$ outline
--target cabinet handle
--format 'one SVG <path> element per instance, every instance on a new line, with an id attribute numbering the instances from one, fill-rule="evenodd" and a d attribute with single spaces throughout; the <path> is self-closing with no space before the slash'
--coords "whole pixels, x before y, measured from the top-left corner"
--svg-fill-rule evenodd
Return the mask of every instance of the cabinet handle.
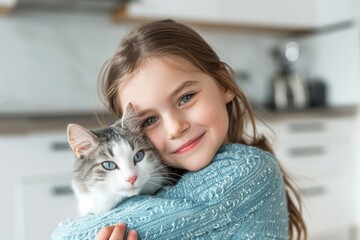
<path id="1" fill-rule="evenodd" d="M 52 195 L 56 196 L 60 196 L 73 195 L 73 191 L 71 186 L 67 185 L 65 186 L 55 186 L 51 188 L 51 191 Z"/>
<path id="2" fill-rule="evenodd" d="M 301 195 L 308 197 L 320 196 L 326 194 L 326 188 L 322 186 L 313 186 L 315 187 L 301 188 L 300 191 Z"/>
<path id="3" fill-rule="evenodd" d="M 325 130 L 325 126 L 324 123 L 320 122 L 312 122 L 308 123 L 293 123 L 288 125 L 288 131 L 291 133 L 300 133 L 317 132 L 322 132 Z"/>
<path id="4" fill-rule="evenodd" d="M 288 152 L 290 156 L 291 157 L 309 157 L 325 155 L 325 153 L 326 151 L 324 146 L 308 146 L 306 147 L 289 148 Z"/>
<path id="5" fill-rule="evenodd" d="M 50 148 L 54 151 L 70 151 L 71 149 L 68 142 L 64 142 L 60 141 L 62 142 L 53 142 L 50 144 Z"/>

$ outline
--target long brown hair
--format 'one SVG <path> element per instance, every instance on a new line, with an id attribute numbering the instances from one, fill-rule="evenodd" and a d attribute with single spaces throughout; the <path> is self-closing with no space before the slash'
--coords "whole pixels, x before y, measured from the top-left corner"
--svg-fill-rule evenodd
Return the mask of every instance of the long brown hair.
<path id="1" fill-rule="evenodd" d="M 104 66 L 100 74 L 102 94 L 105 102 L 111 111 L 115 113 L 117 117 L 121 117 L 122 113 L 119 98 L 119 88 L 123 82 L 133 75 L 149 57 L 158 56 L 177 56 L 187 60 L 195 67 L 201 71 L 213 77 L 220 85 L 236 94 L 236 98 L 227 105 L 229 120 L 228 138 L 230 142 L 239 143 L 258 147 L 269 152 L 274 153 L 270 145 L 265 137 L 257 134 L 255 120 L 255 116 L 245 95 L 237 85 L 232 76 L 230 67 L 219 59 L 218 55 L 214 51 L 199 34 L 189 27 L 171 20 L 163 20 L 142 25 L 129 34 L 122 42 L 118 50 L 107 62 Z M 299 195 L 290 180 L 285 171 L 280 167 L 286 188 L 287 203 L 289 214 L 289 239 L 307 239 L 306 227 L 301 214 L 301 207 Z M 248 124 L 252 125 L 252 130 L 250 134 L 246 133 L 245 129 Z"/>

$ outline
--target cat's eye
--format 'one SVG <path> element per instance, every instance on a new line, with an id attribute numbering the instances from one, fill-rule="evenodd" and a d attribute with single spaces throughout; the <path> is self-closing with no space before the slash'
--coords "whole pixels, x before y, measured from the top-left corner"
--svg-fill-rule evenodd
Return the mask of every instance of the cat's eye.
<path id="1" fill-rule="evenodd" d="M 134 156 L 133 159 L 135 164 L 143 160 L 144 156 L 145 156 L 145 152 L 142 150 L 138 151 Z"/>
<path id="2" fill-rule="evenodd" d="M 187 94 L 181 97 L 179 103 L 179 105 L 181 105 L 185 104 L 190 101 L 195 94 L 193 93 L 191 94 Z"/>
<path id="3" fill-rule="evenodd" d="M 114 170 L 118 168 L 117 164 L 112 161 L 105 161 L 101 163 L 103 168 L 110 171 Z"/>

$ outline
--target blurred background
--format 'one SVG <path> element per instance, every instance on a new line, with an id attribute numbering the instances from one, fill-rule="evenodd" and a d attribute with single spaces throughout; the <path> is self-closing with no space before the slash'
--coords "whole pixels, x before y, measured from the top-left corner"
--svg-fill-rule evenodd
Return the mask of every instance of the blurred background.
<path id="1" fill-rule="evenodd" d="M 71 172 L 74 157 L 67 144 L 66 127 L 68 123 L 77 123 L 93 129 L 111 123 L 114 119 L 101 102 L 97 88 L 97 80 L 102 64 L 112 55 L 123 36 L 140 23 L 166 18 L 172 18 L 191 26 L 200 33 L 234 71 L 235 79 L 248 95 L 257 113 L 272 130 L 261 124 L 259 131 L 267 135 L 273 144 L 279 160 L 299 187 L 304 203 L 303 209 L 311 240 L 341 240 L 360 239 L 360 150 L 356 147 L 360 140 L 360 115 L 358 111 L 360 100 L 359 22 L 360 18 L 360 0 L 199 0 L 195 1 L 155 0 L 122 1 L 118 0 L 0 0 L 0 187 L 1 191 L 0 216 L 0 239 L 31 240 L 48 239 L 59 221 L 77 216 L 76 200 L 70 188 Z"/>

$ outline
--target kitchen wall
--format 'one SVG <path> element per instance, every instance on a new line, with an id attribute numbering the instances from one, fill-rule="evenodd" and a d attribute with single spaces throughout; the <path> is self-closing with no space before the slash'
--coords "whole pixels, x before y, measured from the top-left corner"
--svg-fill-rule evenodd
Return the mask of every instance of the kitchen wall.
<path id="1" fill-rule="evenodd" d="M 104 12 L 89 13 L 85 12 L 29 10 L 16 10 L 13 14 L 0 18 L 0 29 L 2 33 L 0 40 L 0 56 L 1 76 L 0 89 L 7 89 L 0 96 L 0 113 L 19 113 L 77 112 L 88 112 L 101 107 L 97 94 L 97 79 L 100 68 L 103 63 L 110 55 L 116 47 L 117 42 L 127 30 L 129 26 L 110 24 L 108 14 Z"/>
<path id="2" fill-rule="evenodd" d="M 96 82 L 101 66 L 107 58 L 111 56 L 119 41 L 134 24 L 115 24 L 110 22 L 107 14 L 78 12 L 77 13 L 65 12 L 22 11 L 18 10 L 9 16 L 3 16 L 0 22 L 0 30 L 7 33 L 0 38 L 0 51 L 2 55 L 0 59 L 2 80 L 0 84 L 0 88 L 7 90 L 0 96 L 0 113 L 39 112 L 89 111 L 102 105 L 97 99 Z M 261 102 L 266 101 L 268 82 L 276 70 L 270 52 L 281 36 L 270 32 L 238 31 L 231 29 L 224 29 L 197 27 L 197 29 L 217 51 L 221 57 L 226 61 L 237 71 L 246 73 L 248 77 L 243 83 L 253 98 Z"/>
<path id="3" fill-rule="evenodd" d="M 8 90 L 0 96 L 0 113 L 30 112 L 58 112 L 91 111 L 96 109 L 104 110 L 97 96 L 97 77 L 103 63 L 112 54 L 120 40 L 134 24 L 115 24 L 110 22 L 106 13 L 64 12 L 23 11 L 19 10 L 8 16 L 3 16 L 0 22 L 0 30 L 7 33 L 0 38 L 0 51 L 2 55 L 0 62 L 2 66 L 0 88 Z M 327 33 L 291 38 L 286 33 L 266 31 L 242 30 L 237 30 L 233 28 L 195 27 L 218 52 L 221 58 L 228 62 L 235 72 L 243 74 L 238 79 L 250 96 L 257 102 L 264 103 L 268 100 L 270 83 L 279 68 L 271 55 L 271 50 L 289 40 L 297 40 L 300 44 L 300 58 L 297 64 L 301 76 L 306 80 L 310 78 L 320 78 L 328 82 L 329 92 L 329 103 L 334 106 L 350 105 L 357 102 L 358 95 L 356 89 L 360 88 L 357 79 L 358 56 L 353 53 L 352 47 L 357 40 L 357 26 L 351 26 Z M 344 66 L 343 62 L 349 63 Z"/>
<path id="4" fill-rule="evenodd" d="M 334 106 L 357 105 L 360 100 L 359 92 L 360 86 L 359 66 L 360 66 L 358 50 L 354 47 L 358 46 L 359 40 L 359 28 L 356 23 L 355 25 L 350 25 L 343 28 L 332 30 L 328 32 L 321 32 L 299 39 L 304 49 L 304 54 L 303 59 L 306 59 L 302 72 L 310 79 L 314 79 L 318 78 L 326 80 L 328 83 L 328 89 L 329 105 Z"/>

